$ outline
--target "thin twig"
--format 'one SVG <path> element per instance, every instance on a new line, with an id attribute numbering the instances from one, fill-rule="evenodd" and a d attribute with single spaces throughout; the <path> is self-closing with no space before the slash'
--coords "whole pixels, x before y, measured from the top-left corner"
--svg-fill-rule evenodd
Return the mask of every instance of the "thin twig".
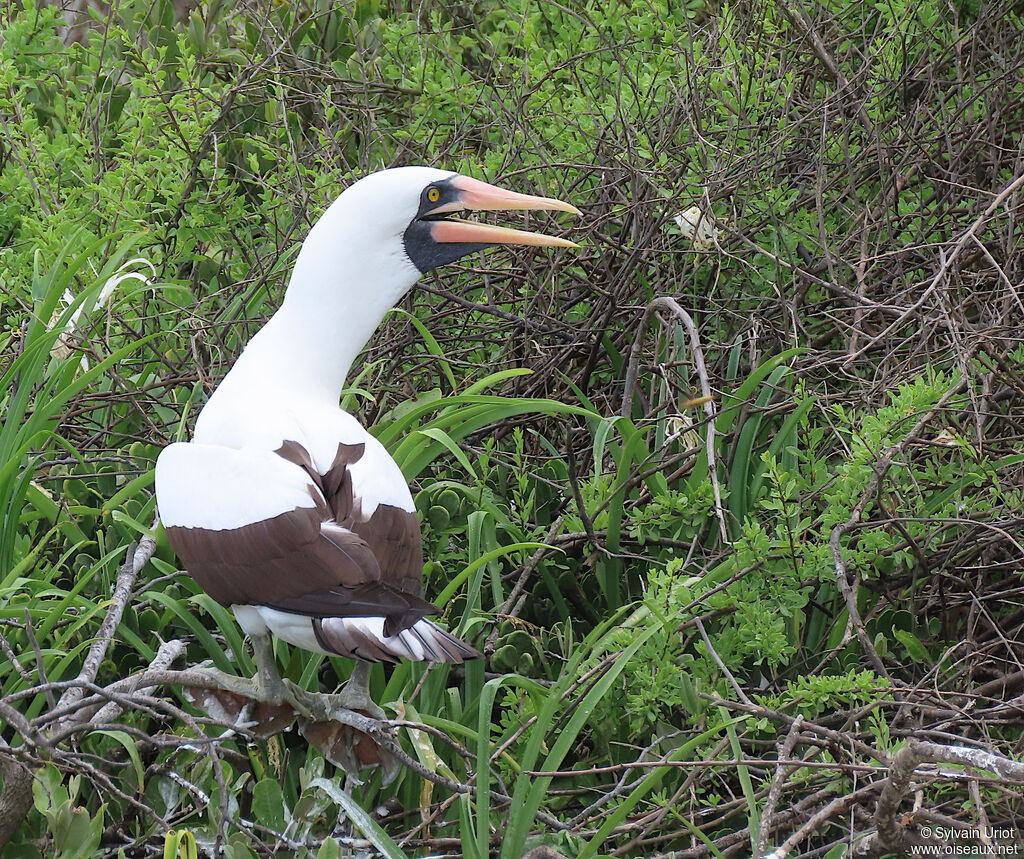
<path id="1" fill-rule="evenodd" d="M 119 570 L 113 595 L 105 617 L 87 654 L 77 679 L 79 683 L 93 682 L 122 617 L 125 608 L 131 596 L 135 581 L 142 569 L 152 556 L 156 548 L 154 540 L 147 535 L 128 549 L 126 561 Z M 74 703 L 82 697 L 84 687 L 74 684 L 66 690 L 59 702 L 57 707 L 65 707 Z M 151 527 L 154 531 L 159 523 L 156 518 Z"/>
<path id="2" fill-rule="evenodd" d="M 772 826 L 775 810 L 780 799 L 785 781 L 786 770 L 791 766 L 789 760 L 795 746 L 800 737 L 800 731 L 804 721 L 802 716 L 798 716 L 791 726 L 779 748 L 778 759 L 772 784 L 762 812 L 760 830 L 754 855 L 754 859 L 760 859 L 765 855 L 765 851 Z"/>
<path id="3" fill-rule="evenodd" d="M 750 706 L 754 706 L 753 702 L 749 699 L 736 679 L 717 653 L 708 635 L 700 618 L 695 616 L 694 623 L 704 642 L 707 651 L 729 682 L 740 701 Z"/>
<path id="4" fill-rule="evenodd" d="M 715 444 L 715 416 L 712 391 L 697 328 L 691 316 L 671 297 L 661 296 L 653 299 L 646 306 L 631 347 L 620 413 L 621 417 L 628 417 L 632 407 L 633 393 L 636 383 L 644 338 L 651 316 L 658 310 L 668 310 L 683 325 L 688 334 L 695 368 L 700 381 L 706 419 L 706 454 L 708 461 L 708 471 L 714 494 L 716 516 L 719 522 L 721 537 L 724 543 L 728 543 L 728 534 L 717 471 Z"/>
<path id="5" fill-rule="evenodd" d="M 958 238 L 951 251 L 943 256 L 939 267 L 928 286 L 915 302 L 909 307 L 895 320 L 861 347 L 846 357 L 846 367 L 889 335 L 913 313 L 921 308 L 935 291 L 961 252 L 1003 204 L 1008 199 L 1024 185 L 1024 173 L 1017 176 L 1000 191 L 986 208 Z"/>

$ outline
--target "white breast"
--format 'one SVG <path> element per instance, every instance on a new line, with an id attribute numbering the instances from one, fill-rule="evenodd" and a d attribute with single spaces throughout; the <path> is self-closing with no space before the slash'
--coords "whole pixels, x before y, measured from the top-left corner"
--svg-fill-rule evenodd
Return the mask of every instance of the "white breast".
<path id="1" fill-rule="evenodd" d="M 353 416 L 332 405 L 296 399 L 279 399 L 276 407 L 269 407 L 265 399 L 222 397 L 219 389 L 197 419 L 194 443 L 246 451 L 273 453 L 286 441 L 296 441 L 309 452 L 314 465 L 320 473 L 326 473 L 334 461 L 339 445 L 365 445 L 364 455 L 350 467 L 354 500 L 358 503 L 363 517 L 370 517 L 378 505 L 385 504 L 409 511 L 415 509 L 406 479 L 397 465 L 378 440 L 368 433 Z"/>

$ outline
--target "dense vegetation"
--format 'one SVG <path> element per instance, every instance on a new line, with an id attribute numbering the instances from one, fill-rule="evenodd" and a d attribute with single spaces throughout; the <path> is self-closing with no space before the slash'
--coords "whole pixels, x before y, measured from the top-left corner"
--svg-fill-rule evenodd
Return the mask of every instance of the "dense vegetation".
<path id="1" fill-rule="evenodd" d="M 1024 500 L 1024 288 L 1024 22 L 1019 4 L 940 0 L 750 4 L 398 0 L 208 3 L 177 23 L 170 3 L 129 0 L 79 44 L 64 45 L 58 13 L 29 3 L 5 13 L 0 51 L 0 603 L 3 857 L 187 855 L 193 847 L 230 856 L 448 855 L 517 857 L 543 843 L 568 856 L 803 856 L 880 855 L 918 840 L 976 842 L 1024 817 L 1020 766 L 1024 648 L 1021 517 Z M 293 730 L 261 741 L 208 720 L 173 686 L 112 686 L 140 672 L 212 661 L 226 672 L 253 672 L 236 622 L 183 575 L 155 522 L 151 467 L 162 445 L 187 435 L 199 406 L 282 295 L 298 243 L 319 212 L 354 178 L 385 165 L 426 162 L 579 205 L 578 253 L 494 252 L 431 276 L 389 317 L 358 363 L 344 402 L 388 445 L 413 485 L 427 540 L 427 595 L 445 607 L 445 622 L 489 655 L 463 669 L 375 668 L 371 686 L 421 770 L 351 782 Z M 334 689 L 352 667 L 280 645 L 282 671 L 307 688 Z M 917 755 L 913 798 L 895 787 L 901 749 Z M 706 243 L 673 217 L 695 205 L 703 213 Z M 156 538 L 149 564 L 133 570 L 135 543 Z M 128 596 L 119 624 L 107 611 Z"/>

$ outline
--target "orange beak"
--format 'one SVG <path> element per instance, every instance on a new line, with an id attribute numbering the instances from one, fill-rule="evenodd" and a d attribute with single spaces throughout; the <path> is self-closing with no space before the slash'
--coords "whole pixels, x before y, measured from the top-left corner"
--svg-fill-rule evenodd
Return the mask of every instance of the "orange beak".
<path id="1" fill-rule="evenodd" d="M 559 211 L 581 215 L 580 210 L 568 203 L 555 199 L 516 193 L 464 176 L 455 176 L 449 182 L 458 192 L 456 201 L 444 204 L 430 211 L 431 216 L 452 212 L 508 210 L 538 210 Z M 432 220 L 430 232 L 434 241 L 442 243 L 508 244 L 553 247 L 578 247 L 575 243 L 568 240 L 542 234 L 456 219 Z"/>

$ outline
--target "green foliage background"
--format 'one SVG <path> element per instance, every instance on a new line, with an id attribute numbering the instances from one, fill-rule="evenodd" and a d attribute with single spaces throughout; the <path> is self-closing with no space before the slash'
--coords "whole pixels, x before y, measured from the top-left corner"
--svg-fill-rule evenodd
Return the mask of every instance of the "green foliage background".
<path id="1" fill-rule="evenodd" d="M 319 213 L 356 177 L 388 165 L 425 162 L 578 204 L 580 254 L 496 253 L 429 277 L 369 344 L 344 400 L 389 447 L 413 484 L 427 542 L 427 594 L 445 605 L 448 626 L 473 638 L 490 658 L 458 672 L 405 665 L 372 677 L 378 701 L 435 732 L 403 730 L 403 744 L 435 773 L 474 789 L 456 793 L 406 772 L 387 787 L 375 775 L 346 795 L 341 776 L 296 734 L 257 743 L 224 736 L 215 757 L 193 744 L 195 725 L 143 709 L 73 740 L 91 771 L 30 751 L 7 718 L 3 738 L 35 765 L 34 804 L 3 856 L 186 855 L 190 842 L 231 855 L 335 856 L 353 834 L 387 855 L 519 856 L 541 842 L 574 856 L 755 851 L 777 738 L 797 715 L 877 749 L 877 762 L 851 748 L 808 743 L 785 797 L 802 815 L 771 820 L 768 843 L 780 842 L 817 808 L 858 785 L 853 767 L 883 762 L 912 730 L 903 707 L 925 708 L 916 730 L 951 733 L 1005 752 L 1021 735 L 999 708 L 1023 675 L 1019 524 L 1022 490 L 1019 193 L 976 221 L 1021 174 L 1024 88 L 1020 9 L 1010 4 L 915 2 L 791 4 L 474 2 L 212 2 L 177 21 L 170 3 L 124 2 L 81 44 L 63 45 L 58 12 L 28 3 L 5 14 L 0 52 L 0 405 L 0 626 L 8 659 L 0 669 L 5 704 L 29 720 L 46 720 L 46 684 L 74 678 L 103 614 L 124 553 L 153 523 L 152 464 L 162 445 L 187 435 L 198 408 L 282 294 L 298 243 Z M 253 670 L 235 622 L 181 574 L 161 534 L 97 679 L 100 685 L 145 669 L 163 640 L 184 639 L 188 659 L 244 674 Z M 699 383 L 689 335 L 668 316 L 638 331 L 646 303 L 671 295 L 695 318 L 715 398 L 710 462 Z M 333 689 L 351 666 L 280 646 L 279 662 L 295 683 Z M 824 821 L 800 848 L 839 856 L 874 807 L 867 796 L 862 815 Z M 718 246 L 696 251 L 671 217 L 695 204 L 719 221 Z M 1020 796 L 993 786 L 986 798 L 989 824 L 1021 816 Z M 979 820 L 958 784 L 931 797 L 947 816 Z M 640 338 L 639 383 L 621 410 L 630 347 Z M 966 696 L 994 719 L 960 720 Z M 852 582 L 848 599 L 836 570 L 837 547 Z"/>

